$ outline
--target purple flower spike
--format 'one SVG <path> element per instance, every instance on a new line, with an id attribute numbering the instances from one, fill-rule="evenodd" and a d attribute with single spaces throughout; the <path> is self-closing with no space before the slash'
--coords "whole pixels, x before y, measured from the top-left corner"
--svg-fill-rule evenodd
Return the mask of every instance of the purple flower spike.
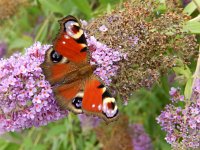
<path id="1" fill-rule="evenodd" d="M 8 46 L 4 43 L 0 43 L 0 58 L 1 58 L 5 55 L 7 47 Z"/>
<path id="2" fill-rule="evenodd" d="M 13 55 L 9 58 L 0 60 L 0 114 L 0 133 L 2 134 L 6 132 L 13 131 L 19 131 L 25 128 L 29 128 L 33 126 L 37 127 L 45 125 L 50 122 L 63 118 L 67 115 L 67 111 L 61 111 L 57 105 L 53 95 L 51 87 L 48 81 L 46 81 L 44 75 L 42 74 L 42 70 L 39 66 L 44 60 L 44 56 L 46 51 L 51 45 L 42 45 L 38 42 L 34 44 L 34 45 L 27 49 L 25 55 L 18 53 Z"/>
<path id="3" fill-rule="evenodd" d="M 94 36 L 92 36 L 87 39 L 87 40 L 89 48 L 91 52 L 91 62 L 89 62 L 93 65 L 95 64 L 98 66 L 94 73 L 102 79 L 106 85 L 111 85 L 109 84 L 113 81 L 112 80 L 111 78 L 116 75 L 118 68 L 119 68 L 117 64 L 120 60 L 125 59 L 126 59 L 126 54 L 123 54 L 118 51 L 114 50 L 99 42 L 98 42 Z"/>
<path id="4" fill-rule="evenodd" d="M 182 0 L 183 5 L 184 7 L 192 1 L 190 0 Z"/>
<path id="5" fill-rule="evenodd" d="M 172 145 L 173 148 L 178 149 L 183 146 L 189 149 L 192 148 L 199 148 L 200 146 L 200 105 L 199 101 L 200 97 L 200 79 L 196 79 L 194 82 L 194 85 L 191 99 L 189 101 L 184 98 L 184 96 L 180 95 L 180 88 L 171 88 L 170 93 L 169 91 L 172 100 L 172 104 L 168 104 L 165 108 L 165 110 L 161 112 L 160 116 L 157 119 L 158 123 L 161 125 L 162 129 L 163 130 L 167 132 L 166 138 L 165 138 L 168 143 Z M 179 101 L 184 101 L 182 102 L 186 105 L 182 107 L 178 107 L 174 104 Z"/>
<path id="6" fill-rule="evenodd" d="M 82 114 L 78 115 L 78 116 L 81 123 L 81 126 L 84 131 L 87 131 L 96 127 L 99 125 L 101 120 L 97 117 L 92 116 L 88 116 L 84 114 Z"/>
<path id="7" fill-rule="evenodd" d="M 169 94 L 171 97 L 172 102 L 184 101 L 182 100 L 184 100 L 184 96 L 180 94 L 180 88 L 179 87 L 177 88 L 171 87 L 171 90 L 170 88 Z"/>
<path id="8" fill-rule="evenodd" d="M 134 149 L 135 150 L 152 150 L 153 148 L 151 140 L 148 134 L 146 133 L 145 132 L 145 131 L 142 125 L 140 124 L 132 124 L 130 127 L 131 130 L 133 130 L 133 134 L 131 135 L 132 137 L 132 141 Z"/>

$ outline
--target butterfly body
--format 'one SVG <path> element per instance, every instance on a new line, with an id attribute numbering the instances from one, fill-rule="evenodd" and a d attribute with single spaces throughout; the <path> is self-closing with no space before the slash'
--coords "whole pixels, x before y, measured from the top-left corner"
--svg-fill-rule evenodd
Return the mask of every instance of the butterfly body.
<path id="1" fill-rule="evenodd" d="M 103 84 L 101 80 L 95 75 L 93 73 L 97 66 L 91 65 L 89 61 L 90 57 L 87 47 L 87 43 L 82 29 L 77 19 L 72 16 L 68 16 L 60 21 L 60 31 L 51 48 L 47 51 L 45 56 L 45 60 L 41 66 L 45 76 L 52 86 L 53 91 L 56 99 L 58 103 L 61 108 L 70 110 L 76 113 L 83 113 L 95 115 L 101 117 L 108 122 L 113 120 L 117 118 L 118 114 L 118 110 L 115 99 L 111 95 L 108 90 Z"/>

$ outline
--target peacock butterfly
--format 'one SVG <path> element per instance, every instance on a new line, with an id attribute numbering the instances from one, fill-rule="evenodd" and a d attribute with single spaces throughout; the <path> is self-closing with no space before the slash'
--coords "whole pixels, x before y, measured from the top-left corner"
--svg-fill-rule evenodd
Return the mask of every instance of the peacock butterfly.
<path id="1" fill-rule="evenodd" d="M 96 67 L 95 65 L 90 65 L 90 54 L 87 48 L 87 44 L 85 36 L 83 30 L 79 21 L 75 17 L 71 16 L 68 16 L 59 21 L 60 25 L 60 29 L 58 34 L 56 38 L 53 43 L 53 46 L 49 49 L 47 51 L 45 55 L 45 61 L 40 65 L 46 78 L 50 83 L 52 87 L 55 97 L 60 107 L 61 108 L 70 110 L 77 114 L 82 113 L 98 116 L 102 118 L 107 122 L 111 121 L 117 118 L 118 114 L 118 109 L 115 98 L 112 96 L 106 87 L 98 77 L 92 74 Z"/>

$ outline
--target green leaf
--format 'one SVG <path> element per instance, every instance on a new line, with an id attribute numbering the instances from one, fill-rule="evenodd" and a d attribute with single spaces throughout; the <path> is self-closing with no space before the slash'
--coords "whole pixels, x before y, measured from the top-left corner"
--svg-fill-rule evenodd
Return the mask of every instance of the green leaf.
<path id="1" fill-rule="evenodd" d="M 184 31 L 188 32 L 186 31 L 188 31 L 195 34 L 200 34 L 200 22 L 194 21 L 188 21 L 184 27 L 183 26 Z"/>
<path id="2" fill-rule="evenodd" d="M 159 0 L 161 4 L 162 3 L 165 3 L 165 0 Z"/>
<path id="3" fill-rule="evenodd" d="M 46 10 L 46 9 L 51 12 L 58 13 L 63 14 L 61 15 L 66 15 L 68 12 L 68 10 L 63 8 L 61 3 L 60 5 L 57 1 L 53 0 L 47 0 L 49 1 L 45 0 L 39 0 L 39 1 L 42 5 L 43 9 Z"/>
<path id="4" fill-rule="evenodd" d="M 76 6 L 77 8 L 78 6 L 79 11 L 85 14 L 86 15 L 88 19 L 92 17 L 92 11 L 88 1 L 86 0 L 73 0 L 73 2 Z"/>
<path id="5" fill-rule="evenodd" d="M 7 144 L 7 145 L 5 149 L 6 150 L 19 150 L 19 145 L 14 143 L 11 143 Z"/>
<path id="6" fill-rule="evenodd" d="M 11 41 L 9 48 L 12 49 L 23 48 L 23 49 L 30 46 L 33 42 L 32 38 L 28 36 L 23 36 L 22 38 L 16 39 L 13 41 Z"/>
<path id="7" fill-rule="evenodd" d="M 188 79 L 192 77 L 192 74 L 190 70 L 187 66 L 183 67 L 174 67 L 173 70 L 174 70 L 176 74 L 183 75 Z"/>
<path id="8" fill-rule="evenodd" d="M 25 149 L 29 149 L 32 148 L 32 143 L 33 145 L 31 138 L 24 138 L 23 145 Z"/>
<path id="9" fill-rule="evenodd" d="M 99 0 L 100 4 L 105 5 L 106 5 L 111 2 L 108 0 Z"/>
<path id="10" fill-rule="evenodd" d="M 189 14 L 187 15 L 191 15 L 196 9 L 197 8 L 194 2 L 193 1 L 191 2 L 185 7 L 183 12 Z"/>
<path id="11" fill-rule="evenodd" d="M 192 92 L 192 87 L 193 79 L 191 78 L 189 78 L 186 84 L 184 92 L 184 95 L 186 99 L 190 99 Z"/>
<path id="12" fill-rule="evenodd" d="M 0 150 L 6 150 L 6 147 L 10 144 L 7 142 L 1 142 L 3 143 L 0 142 L 1 143 L 0 148 Z"/>
<path id="13" fill-rule="evenodd" d="M 48 31 L 48 24 L 46 24 L 43 29 L 41 33 L 39 39 L 38 37 L 37 41 L 44 42 L 48 36 L 47 37 Z"/>
<path id="14" fill-rule="evenodd" d="M 47 146 L 39 144 L 35 145 L 34 145 L 32 149 L 35 150 L 46 150 L 47 148 Z"/>
<path id="15" fill-rule="evenodd" d="M 49 132 L 48 132 L 46 136 L 46 140 L 47 140 L 59 134 L 67 132 L 66 131 L 66 127 L 63 125 L 55 125 L 57 126 L 53 126 Z"/>

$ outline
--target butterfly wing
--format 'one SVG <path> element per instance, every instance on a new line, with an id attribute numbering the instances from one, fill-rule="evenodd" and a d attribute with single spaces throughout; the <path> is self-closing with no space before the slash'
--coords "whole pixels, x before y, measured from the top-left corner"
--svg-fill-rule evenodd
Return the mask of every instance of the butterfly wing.
<path id="1" fill-rule="evenodd" d="M 88 59 L 89 53 L 88 55 L 86 40 L 82 29 L 77 19 L 71 16 L 68 16 L 60 21 L 60 31 L 57 37 L 54 42 L 53 48 L 49 49 L 46 54 L 44 63 L 41 66 L 45 75 L 47 79 L 53 87 L 54 94 L 56 99 L 61 107 L 67 109 L 71 110 L 76 113 L 82 113 L 83 111 L 87 114 L 91 114 L 96 115 L 101 117 L 108 122 L 117 118 L 118 114 L 118 110 L 115 99 L 110 94 L 107 89 L 93 73 L 94 68 L 89 63 Z"/>
<path id="2" fill-rule="evenodd" d="M 78 103 L 79 102 L 78 100 L 75 104 L 73 101 L 74 98 L 79 96 L 80 95 L 80 91 L 82 87 L 82 82 L 79 77 L 77 73 L 78 67 L 77 65 L 69 61 L 67 58 L 60 55 L 52 48 L 46 51 L 45 60 L 41 66 L 41 67 L 45 76 L 46 80 L 48 80 L 52 86 L 55 97 L 59 105 L 62 109 L 66 109 L 66 108 L 76 113 L 82 113 L 82 111 Z M 57 59 L 52 58 L 52 56 L 56 58 Z"/>
<path id="3" fill-rule="evenodd" d="M 86 39 L 80 24 L 78 20 L 72 16 L 68 16 L 59 21 L 60 23 L 60 31 L 57 37 L 54 42 L 54 48 L 58 53 L 72 61 L 76 63 L 80 63 L 87 62 L 87 48 Z"/>
<path id="4" fill-rule="evenodd" d="M 45 60 L 41 66 L 42 69 L 46 78 L 50 83 L 53 87 L 54 94 L 58 103 L 61 108 L 68 109 L 76 113 L 81 113 L 82 111 L 80 106 L 82 101 L 80 101 L 82 95 L 82 89 L 84 81 L 80 75 L 79 70 L 84 65 L 89 63 L 87 60 L 87 53 L 86 40 L 80 25 L 77 19 L 72 16 L 68 16 L 58 22 L 60 22 L 60 28 L 59 33 L 55 40 L 52 48 L 47 51 L 45 56 Z M 82 69 L 83 73 L 87 69 Z"/>
<path id="5" fill-rule="evenodd" d="M 61 83 L 66 79 L 66 75 L 76 71 L 77 70 L 77 66 L 69 61 L 67 58 L 68 57 L 63 57 L 63 56 L 59 54 L 51 47 L 52 48 L 48 49 L 45 55 L 45 61 L 40 65 L 43 70 L 43 74 L 44 72 L 46 79 L 51 83 L 49 84 L 54 85 L 60 83 Z"/>
<path id="6" fill-rule="evenodd" d="M 89 80 L 87 80 L 85 85 L 84 94 L 82 101 L 82 108 L 85 113 L 89 114 L 93 114 L 103 118 L 106 122 L 109 122 L 116 119 L 118 115 L 118 109 L 115 98 L 111 96 L 111 95 L 107 88 L 102 84 L 98 78 L 93 75 Z"/>

